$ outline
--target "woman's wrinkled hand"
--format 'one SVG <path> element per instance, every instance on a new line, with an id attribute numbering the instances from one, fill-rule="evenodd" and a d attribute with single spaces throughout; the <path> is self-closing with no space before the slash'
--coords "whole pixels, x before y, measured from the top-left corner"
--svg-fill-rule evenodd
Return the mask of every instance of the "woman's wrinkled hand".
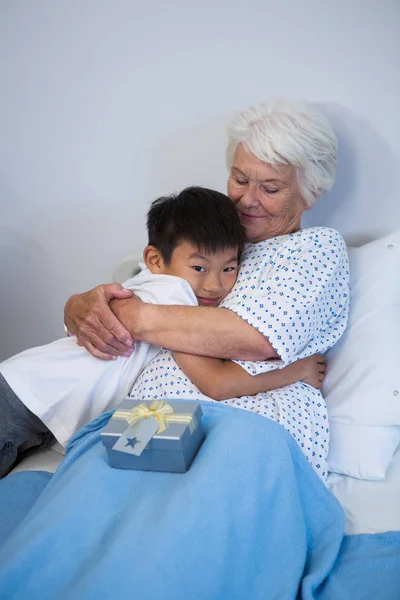
<path id="1" fill-rule="evenodd" d="M 85 347 L 93 356 L 105 360 L 112 360 L 119 356 L 129 356 L 133 350 L 133 339 L 129 333 L 116 317 L 110 308 L 109 303 L 112 299 L 127 299 L 132 296 L 132 292 L 124 288 L 118 283 L 100 285 L 87 292 L 71 296 L 65 305 L 64 316 L 64 321 L 69 333 L 77 336 L 78 344 Z"/>

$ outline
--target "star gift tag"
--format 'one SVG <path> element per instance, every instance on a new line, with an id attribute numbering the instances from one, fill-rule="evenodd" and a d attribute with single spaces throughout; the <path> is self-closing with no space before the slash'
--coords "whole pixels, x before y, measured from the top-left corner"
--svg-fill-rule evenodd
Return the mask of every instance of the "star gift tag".
<path id="1" fill-rule="evenodd" d="M 128 427 L 115 443 L 112 449 L 131 455 L 140 456 L 143 451 L 154 435 L 157 432 L 159 425 L 156 419 L 152 417 L 148 418 L 144 418 L 140 420 L 133 425 Z"/>

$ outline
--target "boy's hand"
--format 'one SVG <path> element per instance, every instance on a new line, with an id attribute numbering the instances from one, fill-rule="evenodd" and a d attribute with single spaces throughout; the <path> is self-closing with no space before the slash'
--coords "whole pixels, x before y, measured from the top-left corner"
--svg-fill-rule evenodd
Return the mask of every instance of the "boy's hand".
<path id="1" fill-rule="evenodd" d="M 300 360 L 295 363 L 299 370 L 299 380 L 317 389 L 320 389 L 325 378 L 326 372 L 326 366 L 324 357 L 320 355 L 316 354 Z"/>

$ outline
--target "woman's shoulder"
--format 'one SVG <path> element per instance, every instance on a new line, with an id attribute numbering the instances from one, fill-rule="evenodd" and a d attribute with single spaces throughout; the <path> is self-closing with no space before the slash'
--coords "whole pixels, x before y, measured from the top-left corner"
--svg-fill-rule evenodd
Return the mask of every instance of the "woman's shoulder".
<path id="1" fill-rule="evenodd" d="M 341 243 L 345 243 L 341 234 L 336 230 L 332 228 L 323 226 L 318 226 L 316 227 L 311 227 L 302 229 L 292 235 L 291 237 L 303 240 L 324 240 L 326 239 L 340 242 Z"/>
<path id="2" fill-rule="evenodd" d="M 308 255 L 309 252 L 313 255 L 318 255 L 329 252 L 330 255 L 335 255 L 345 262 L 347 261 L 347 250 L 345 242 L 341 234 L 333 228 L 322 227 L 315 227 L 305 228 L 293 233 L 283 235 L 268 239 L 262 242 L 247 245 L 243 258 L 249 261 L 275 263 L 300 254 Z"/>
<path id="3" fill-rule="evenodd" d="M 347 252 L 346 248 L 346 244 L 341 234 L 336 229 L 320 226 L 322 227 L 316 227 L 304 228 L 297 232 L 290 235 L 285 244 L 293 248 L 298 248 L 307 246 L 311 248 L 320 249 L 329 247 L 333 251 L 338 253 Z"/>
<path id="4" fill-rule="evenodd" d="M 272 246 L 277 247 L 285 245 L 286 246 L 296 246 L 311 242 L 324 244 L 328 243 L 342 246 L 346 246 L 345 242 L 341 234 L 335 229 L 323 226 L 319 226 L 300 229 L 301 230 L 289 234 L 285 234 L 253 244 L 248 244 L 249 248 L 263 248 Z"/>

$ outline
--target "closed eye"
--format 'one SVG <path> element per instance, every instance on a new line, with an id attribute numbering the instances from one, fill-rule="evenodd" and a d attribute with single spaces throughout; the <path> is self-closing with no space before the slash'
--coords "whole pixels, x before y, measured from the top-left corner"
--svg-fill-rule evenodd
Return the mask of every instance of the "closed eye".
<path id="1" fill-rule="evenodd" d="M 268 188 L 263 186 L 262 189 L 264 193 L 270 194 L 274 194 L 280 191 L 279 190 L 279 189 L 272 188 Z"/>

